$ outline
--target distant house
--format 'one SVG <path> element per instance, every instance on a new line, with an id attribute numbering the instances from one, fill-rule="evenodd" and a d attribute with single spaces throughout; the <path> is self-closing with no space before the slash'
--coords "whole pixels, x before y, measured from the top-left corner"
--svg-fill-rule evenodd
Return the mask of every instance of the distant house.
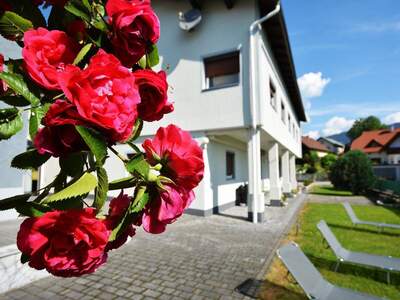
<path id="1" fill-rule="evenodd" d="M 331 138 L 325 137 L 320 137 L 317 141 L 324 145 L 332 152 L 339 155 L 343 153 L 345 149 L 345 145 L 342 143 Z"/>
<path id="2" fill-rule="evenodd" d="M 373 163 L 374 165 L 374 170 L 376 175 L 392 180 L 400 180 L 400 128 L 396 129 L 389 129 L 369 131 L 364 132 L 361 136 L 354 140 L 351 145 L 351 150 L 360 150 L 367 154 Z"/>
<path id="3" fill-rule="evenodd" d="M 312 151 L 316 152 L 319 158 L 326 156 L 328 153 L 332 153 L 334 151 L 330 151 L 327 146 L 316 140 L 315 140 L 308 136 L 303 136 L 302 139 L 302 147 L 303 155 Z"/>
<path id="4" fill-rule="evenodd" d="M 351 150 L 360 150 L 367 154 L 370 158 L 375 164 L 400 164 L 400 129 L 390 130 L 384 130 L 366 131 L 359 137 L 352 142 L 351 146 Z"/>

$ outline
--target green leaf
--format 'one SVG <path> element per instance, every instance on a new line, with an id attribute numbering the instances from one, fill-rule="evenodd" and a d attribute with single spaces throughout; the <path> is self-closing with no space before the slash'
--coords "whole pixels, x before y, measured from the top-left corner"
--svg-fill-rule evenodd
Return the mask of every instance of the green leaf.
<path id="1" fill-rule="evenodd" d="M 90 43 L 84 46 L 77 55 L 73 63 L 74 65 L 78 65 L 85 57 L 88 53 L 93 45 L 94 44 Z"/>
<path id="2" fill-rule="evenodd" d="M 18 195 L 0 200 L 0 210 L 6 210 L 14 208 L 19 205 L 24 203 L 28 201 L 31 196 L 30 192 L 29 194 L 24 194 Z"/>
<path id="3" fill-rule="evenodd" d="M 27 85 L 24 81 L 22 76 L 18 74 L 10 73 L 6 72 L 2 72 L 1 74 L 0 72 L 0 79 L 4 80 L 9 86 L 14 91 L 22 96 L 33 105 L 35 106 L 39 104 L 40 102 L 39 98 L 36 97 L 29 89 Z"/>
<path id="4" fill-rule="evenodd" d="M 0 101 L 12 106 L 22 107 L 30 105 L 30 104 L 24 97 L 20 96 L 1 96 L 0 99 Z"/>
<path id="5" fill-rule="evenodd" d="M 62 157 L 59 158 L 59 164 L 62 171 L 67 175 L 72 177 L 76 177 L 77 176 L 83 172 L 83 167 L 85 163 L 87 157 L 86 153 L 79 152 L 77 153 L 73 153 L 66 156 Z"/>
<path id="6" fill-rule="evenodd" d="M 0 109 L 0 140 L 8 139 L 12 136 L 19 132 L 23 127 L 23 123 L 21 115 L 18 109 L 14 108 L 7 108 L 5 109 Z"/>
<path id="7" fill-rule="evenodd" d="M 79 179 L 72 183 L 62 190 L 44 199 L 41 203 L 49 203 L 62 200 L 69 199 L 84 195 L 88 193 L 92 190 L 97 186 L 97 180 L 95 176 L 89 173 L 84 173 Z"/>
<path id="8" fill-rule="evenodd" d="M 132 206 L 130 208 L 130 212 L 133 213 L 137 213 L 143 210 L 146 204 L 148 203 L 149 199 L 149 194 L 145 192 L 138 197 L 135 198 L 138 199 L 134 201 Z"/>
<path id="9" fill-rule="evenodd" d="M 139 65 L 142 69 L 146 69 L 147 60 L 146 56 L 148 55 L 144 55 L 138 62 Z"/>
<path id="10" fill-rule="evenodd" d="M 0 15 L 0 33 L 3 37 L 15 40 L 21 40 L 23 37 L 25 32 L 34 27 L 31 21 L 26 19 L 11 11 L 6 11 Z"/>
<path id="11" fill-rule="evenodd" d="M 26 202 L 25 204 L 19 205 L 15 208 L 17 212 L 24 216 L 31 217 L 39 217 L 43 215 L 45 213 L 52 210 L 48 207 L 34 202 Z"/>
<path id="12" fill-rule="evenodd" d="M 128 177 L 116 180 L 113 181 L 109 183 L 109 190 L 117 190 L 134 187 L 137 181 L 136 180 L 133 176 L 130 176 Z"/>
<path id="13" fill-rule="evenodd" d="M 97 161 L 102 163 L 107 155 L 107 146 L 106 142 L 102 136 L 98 133 L 91 129 L 83 127 L 84 126 L 76 126 L 76 128 L 78 132 L 81 136 L 91 151 L 95 156 Z"/>
<path id="14" fill-rule="evenodd" d="M 98 211 L 100 211 L 104 205 L 106 200 L 107 200 L 108 186 L 108 178 L 106 170 L 102 167 L 98 167 L 97 170 L 97 174 L 98 184 L 96 189 L 94 202 L 93 205 Z"/>
<path id="15" fill-rule="evenodd" d="M 150 49 L 149 53 L 147 56 L 147 66 L 152 67 L 153 67 L 159 64 L 159 56 L 158 49 L 156 45 L 152 45 Z"/>
<path id="16" fill-rule="evenodd" d="M 29 133 L 32 140 L 34 140 L 40 125 L 42 119 L 45 115 L 50 105 L 48 104 L 43 106 L 32 108 L 31 107 L 31 111 L 29 123 Z"/>
<path id="17" fill-rule="evenodd" d="M 29 0 L 20 0 L 16 1 L 13 1 L 12 5 L 13 7 L 12 11 L 27 19 L 29 19 L 33 24 L 35 28 L 40 27 L 46 27 L 46 22 L 38 6 L 33 3 L 35 1 Z"/>
<path id="18" fill-rule="evenodd" d="M 82 209 L 83 207 L 83 199 L 85 199 L 86 198 L 88 194 L 84 194 L 84 195 L 77 197 L 66 199 L 54 202 L 48 203 L 48 207 L 49 206 L 54 210 L 63 210 L 78 209 Z"/>
<path id="19" fill-rule="evenodd" d="M 77 1 L 69 1 L 64 7 L 64 9 L 81 19 L 89 23 L 91 18 L 90 17 L 88 13 L 84 11 L 84 8 L 80 7 L 80 5 L 75 2 Z"/>
<path id="20" fill-rule="evenodd" d="M 21 169 L 36 169 L 38 168 L 46 162 L 50 157 L 50 155 L 46 154 L 42 155 L 38 153 L 36 149 L 31 149 L 14 157 L 12 161 L 11 162 L 11 167 Z"/>
<path id="21" fill-rule="evenodd" d="M 130 173 L 136 173 L 140 175 L 144 178 L 147 178 L 149 174 L 150 168 L 150 166 L 145 159 L 143 154 L 139 153 L 139 154 L 134 155 L 132 159 L 128 162 L 125 164 L 126 170 Z"/>

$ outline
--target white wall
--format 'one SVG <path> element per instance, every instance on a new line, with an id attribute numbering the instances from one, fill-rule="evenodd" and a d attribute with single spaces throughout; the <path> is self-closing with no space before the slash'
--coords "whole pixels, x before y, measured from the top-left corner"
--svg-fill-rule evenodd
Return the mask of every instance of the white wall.
<path id="1" fill-rule="evenodd" d="M 161 20 L 161 37 L 158 45 L 164 70 L 168 67 L 168 79 L 170 87 L 170 99 L 175 100 L 175 111 L 167 116 L 160 122 L 146 124 L 143 133 L 149 135 L 154 134 L 159 126 L 174 123 L 187 130 L 199 130 L 241 127 L 250 122 L 248 95 L 248 42 L 249 38 L 248 29 L 256 14 L 254 2 L 238 1 L 233 9 L 228 10 L 222 1 L 203 1 L 203 22 L 191 32 L 185 32 L 178 27 L 178 20 L 177 16 L 179 11 L 185 12 L 190 8 L 189 1 L 165 1 L 157 0 L 152 2 L 155 10 Z M 202 91 L 203 77 L 203 58 L 207 56 L 222 53 L 240 48 L 241 58 L 241 83 L 237 86 L 206 91 Z"/>
<path id="2" fill-rule="evenodd" d="M 259 113 L 261 126 L 267 133 L 282 145 L 298 157 L 301 157 L 301 130 L 293 107 L 291 103 L 278 71 L 274 65 L 274 61 L 265 40 L 259 39 L 259 47 L 258 51 L 259 55 L 258 60 L 260 67 L 260 76 L 259 80 L 260 84 L 259 89 Z M 270 81 L 271 79 L 276 90 L 277 103 L 276 110 L 272 107 L 270 99 Z M 281 102 L 283 102 L 286 110 L 286 125 L 281 118 Z M 290 114 L 291 123 L 295 125 L 295 133 L 289 131 L 288 118 L 288 114 Z"/>
<path id="3" fill-rule="evenodd" d="M 206 209 L 234 202 L 236 198 L 236 190 L 239 186 L 248 181 L 247 151 L 243 144 L 237 143 L 237 146 L 226 143 L 211 141 L 208 147 L 208 153 L 211 177 L 211 186 L 213 194 L 212 201 L 207 202 Z M 235 152 L 235 179 L 226 179 L 226 151 Z"/>

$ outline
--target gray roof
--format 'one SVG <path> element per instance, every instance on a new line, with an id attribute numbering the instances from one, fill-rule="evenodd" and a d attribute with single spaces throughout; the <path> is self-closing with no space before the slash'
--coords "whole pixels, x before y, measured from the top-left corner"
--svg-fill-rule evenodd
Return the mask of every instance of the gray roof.
<path id="1" fill-rule="evenodd" d="M 324 140 L 332 144 L 333 145 L 340 147 L 344 147 L 346 146 L 342 143 L 338 141 L 328 137 L 320 137 L 318 140 L 318 141 L 323 140 Z"/>

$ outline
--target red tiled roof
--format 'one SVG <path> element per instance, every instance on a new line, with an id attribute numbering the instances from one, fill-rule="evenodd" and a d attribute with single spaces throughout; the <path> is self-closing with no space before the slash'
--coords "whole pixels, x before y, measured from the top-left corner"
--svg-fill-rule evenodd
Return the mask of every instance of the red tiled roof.
<path id="1" fill-rule="evenodd" d="M 303 136 L 302 139 L 302 144 L 308 148 L 308 149 L 313 150 L 326 152 L 330 152 L 328 148 L 323 144 L 307 136 Z"/>
<path id="2" fill-rule="evenodd" d="M 363 132 L 361 136 L 354 140 L 351 145 L 351 150 L 360 150 L 366 153 L 377 153 L 382 152 L 385 148 L 387 146 L 394 140 L 396 136 L 400 135 L 400 128 L 393 130 L 386 129 L 382 130 L 367 131 Z"/>

